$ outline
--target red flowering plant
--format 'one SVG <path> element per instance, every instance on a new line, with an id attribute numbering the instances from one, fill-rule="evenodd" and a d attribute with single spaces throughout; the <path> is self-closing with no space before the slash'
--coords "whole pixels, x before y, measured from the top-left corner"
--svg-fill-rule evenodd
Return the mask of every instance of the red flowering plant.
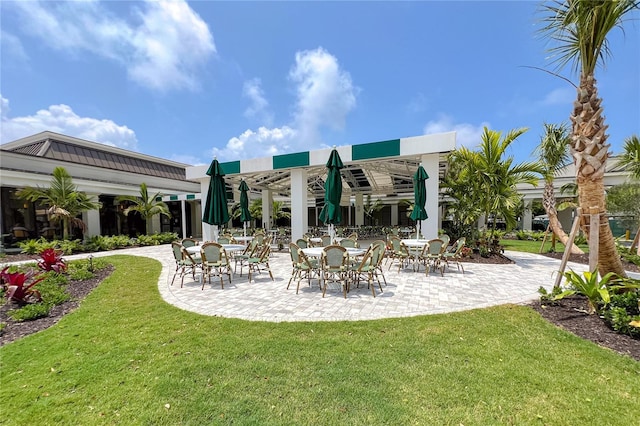
<path id="1" fill-rule="evenodd" d="M 0 279 L 6 289 L 5 295 L 8 299 L 13 300 L 20 304 L 37 303 L 42 300 L 39 290 L 32 288 L 46 277 L 39 277 L 33 269 L 28 272 L 8 272 L 9 267 L 5 267 L 0 273 Z"/>
<path id="2" fill-rule="evenodd" d="M 66 262 L 62 258 L 63 254 L 63 250 L 56 250 L 52 248 L 47 248 L 40 253 L 40 257 L 41 257 L 38 261 L 38 267 L 45 271 L 53 271 L 57 273 L 61 273 L 66 271 L 67 267 Z"/>

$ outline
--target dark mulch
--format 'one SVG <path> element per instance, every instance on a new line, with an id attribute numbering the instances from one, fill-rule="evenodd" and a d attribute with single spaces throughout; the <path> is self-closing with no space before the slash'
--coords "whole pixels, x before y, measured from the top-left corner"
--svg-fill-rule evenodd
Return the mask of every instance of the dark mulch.
<path id="1" fill-rule="evenodd" d="M 586 299 L 578 296 L 564 299 L 555 305 L 547 305 L 543 306 L 538 302 L 533 302 L 530 306 L 548 321 L 580 337 L 640 361 L 640 340 L 613 332 L 599 316 L 586 314 Z M 112 272 L 112 267 L 100 271 L 92 280 L 72 282 L 69 286 L 68 290 L 72 296 L 71 300 L 53 309 L 49 317 L 23 323 L 16 323 L 5 315 L 9 307 L 8 302 L 0 307 L 0 322 L 8 323 L 3 331 L 0 344 L 5 344 L 30 334 L 43 330 L 56 323 L 61 317 L 75 309 L 84 297 L 88 294 L 105 278 Z M 475 254 L 463 260 L 470 263 L 503 264 L 514 263 L 511 259 L 501 254 L 495 254 L 486 258 Z M 0 262 L 35 259 L 35 256 L 17 255 L 12 255 L 0 260 Z M 588 264 L 588 256 L 572 256 L 571 261 Z M 625 269 L 633 272 L 632 264 L 625 264 Z M 550 253 L 546 256 L 555 257 L 557 254 Z"/>
<path id="2" fill-rule="evenodd" d="M 14 302 L 8 301 L 0 306 L 0 323 L 5 323 L 6 325 L 0 333 L 0 346 L 6 344 L 23 337 L 45 329 L 55 324 L 65 315 L 76 309 L 84 298 L 106 278 L 111 274 L 114 268 L 111 265 L 96 272 L 92 279 L 79 281 L 71 281 L 67 286 L 67 292 L 71 295 L 71 299 L 51 309 L 49 316 L 30 321 L 17 322 L 7 315 L 8 311 L 16 308 L 17 306 Z"/>

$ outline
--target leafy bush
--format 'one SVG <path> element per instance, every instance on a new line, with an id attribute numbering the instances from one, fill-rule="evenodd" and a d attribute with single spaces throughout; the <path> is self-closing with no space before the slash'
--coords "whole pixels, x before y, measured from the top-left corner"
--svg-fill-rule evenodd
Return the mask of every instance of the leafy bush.
<path id="1" fill-rule="evenodd" d="M 635 337 L 640 338 L 640 328 L 630 324 L 634 321 L 640 321 L 640 290 L 636 290 L 628 291 L 612 295 L 610 304 L 607 310 L 604 311 L 604 320 L 617 332 Z M 633 280 L 631 280 L 633 285 Z"/>
<path id="2" fill-rule="evenodd" d="M 69 255 L 75 252 L 80 252 L 84 250 L 84 246 L 81 240 L 78 239 L 74 240 L 55 240 L 56 245 L 65 255 Z"/>
<path id="3" fill-rule="evenodd" d="M 63 280 L 58 280 L 54 275 L 42 281 L 38 286 L 42 299 L 42 303 L 49 305 L 52 307 L 63 303 L 70 299 L 71 296 L 66 292 L 66 286 L 68 282 L 67 278 L 63 275 L 57 274 L 58 276 L 63 278 Z"/>

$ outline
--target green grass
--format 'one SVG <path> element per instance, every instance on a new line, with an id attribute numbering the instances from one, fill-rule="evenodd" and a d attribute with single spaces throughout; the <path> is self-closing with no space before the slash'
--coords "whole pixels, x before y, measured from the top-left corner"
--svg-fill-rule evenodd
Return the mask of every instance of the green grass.
<path id="1" fill-rule="evenodd" d="M 540 248 L 542 244 L 542 241 L 519 240 L 515 239 L 501 239 L 500 244 L 507 250 L 534 253 L 540 253 Z M 544 245 L 542 253 L 546 253 L 551 251 L 551 243 L 548 239 Z M 565 246 L 561 243 L 557 241 L 556 244 L 555 252 L 563 253 Z M 586 253 L 588 253 L 588 245 L 578 245 Z"/>
<path id="2" fill-rule="evenodd" d="M 640 415 L 640 363 L 614 353 L 555 328 L 526 306 L 506 306 L 451 314 L 356 322 L 270 323 L 208 317 L 179 310 L 163 302 L 156 288 L 161 264 L 148 258 L 117 256 L 109 258 L 117 268 L 74 312 L 49 329 L 0 348 L 0 424 L 81 424 L 257 424 L 441 425 L 530 424 L 543 425 L 636 424 Z"/>

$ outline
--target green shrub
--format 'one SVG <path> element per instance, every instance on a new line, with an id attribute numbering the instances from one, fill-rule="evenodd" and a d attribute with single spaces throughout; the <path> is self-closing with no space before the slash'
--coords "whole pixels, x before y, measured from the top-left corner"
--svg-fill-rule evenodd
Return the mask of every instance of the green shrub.
<path id="1" fill-rule="evenodd" d="M 20 322 L 34 320 L 39 318 L 46 317 L 49 313 L 52 307 L 52 305 L 45 303 L 36 303 L 34 304 L 28 304 L 21 308 L 12 310 L 8 312 L 8 316 L 15 320 Z"/>
<path id="2" fill-rule="evenodd" d="M 31 239 L 30 240 L 26 240 L 18 243 L 18 246 L 22 249 L 21 253 L 28 254 L 37 255 L 40 251 L 40 245 L 38 241 L 39 240 Z"/>
<path id="3" fill-rule="evenodd" d="M 74 240 L 55 240 L 56 245 L 65 255 L 69 255 L 75 252 L 79 252 L 83 251 L 84 247 L 81 240 L 78 239 Z"/>

